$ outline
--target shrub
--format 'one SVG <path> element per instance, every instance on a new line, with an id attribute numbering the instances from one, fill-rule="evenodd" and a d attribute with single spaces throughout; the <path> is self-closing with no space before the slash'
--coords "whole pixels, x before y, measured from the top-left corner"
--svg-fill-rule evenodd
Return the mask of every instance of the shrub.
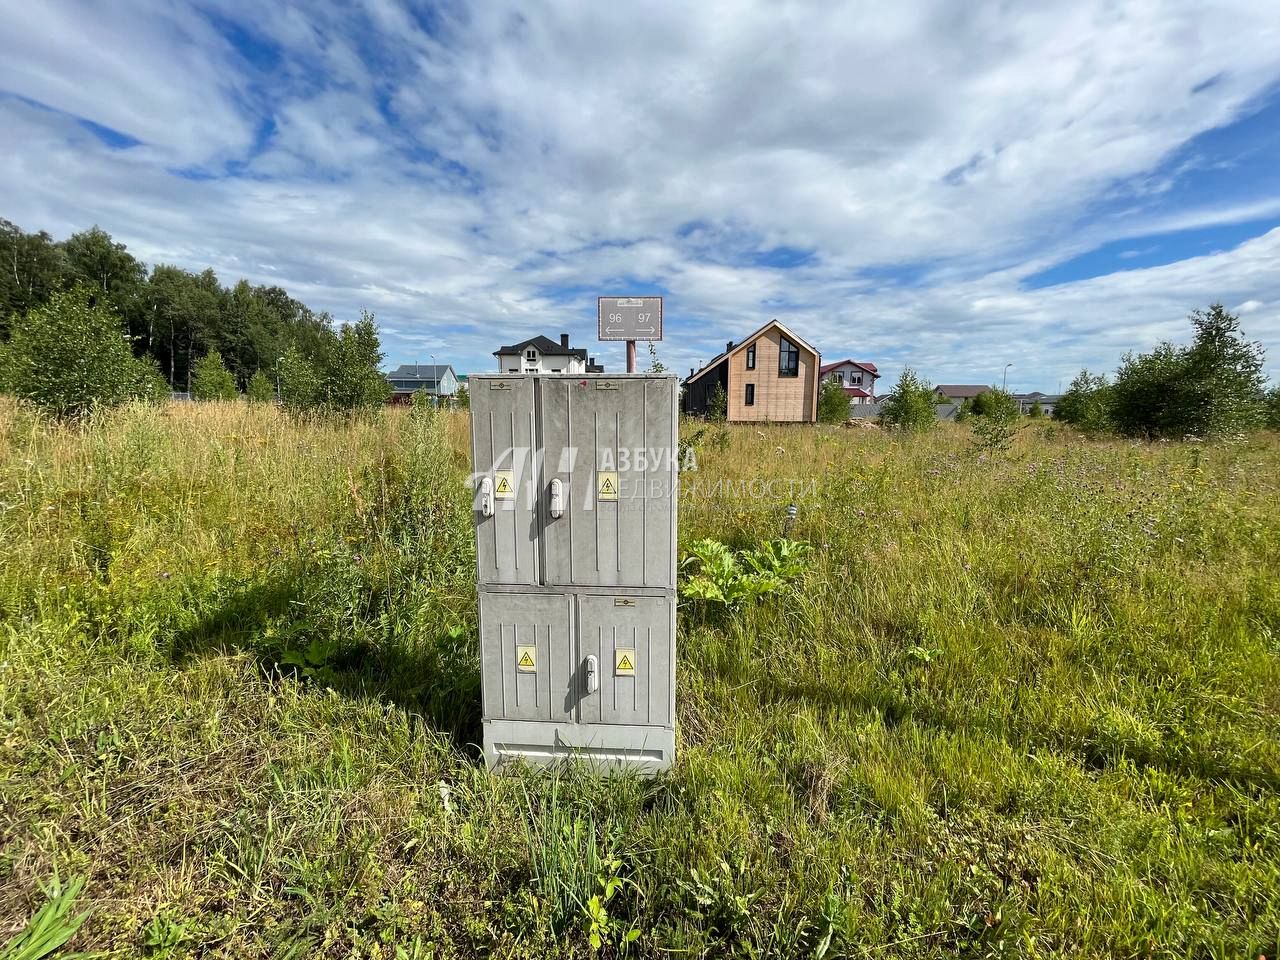
<path id="1" fill-rule="evenodd" d="M 709 420 L 713 422 L 722 423 L 727 419 L 727 396 L 723 384 L 717 383 L 708 400 L 707 415 Z"/>
<path id="2" fill-rule="evenodd" d="M 342 326 L 329 353 L 324 371 L 325 404 L 333 410 L 351 411 L 380 407 L 391 394 L 390 384 L 380 370 L 383 355 L 372 314 L 364 311 L 360 321 Z"/>
<path id="3" fill-rule="evenodd" d="M 234 377 L 224 364 L 220 353 L 212 348 L 204 357 L 197 361 L 194 370 L 191 391 L 192 398 L 198 400 L 233 400 L 239 395 Z"/>
<path id="4" fill-rule="evenodd" d="M 1110 393 L 1111 418 L 1120 432 L 1130 436 L 1173 438 L 1195 436 L 1204 438 L 1259 428 L 1264 420 L 1264 352 L 1261 344 L 1242 339 L 1238 319 L 1218 304 L 1213 304 L 1208 311 L 1195 311 L 1189 316 L 1196 334 L 1189 348 L 1163 342 L 1148 354 L 1125 354 Z"/>
<path id="5" fill-rule="evenodd" d="M 310 361 L 297 348 L 291 347 L 280 361 L 279 370 L 279 382 L 281 399 L 285 407 L 295 412 L 314 408 L 320 405 L 322 395 L 320 375 Z"/>
<path id="6" fill-rule="evenodd" d="M 282 399 L 287 407 L 295 411 L 313 409 L 343 412 L 371 409 L 381 406 L 391 393 L 390 384 L 379 369 L 383 356 L 372 314 L 365 312 L 356 324 L 344 324 L 338 332 L 328 331 L 311 358 L 294 348 L 287 351 L 280 365 L 280 387 Z"/>
<path id="7" fill-rule="evenodd" d="M 1032 419 L 1042 419 L 1044 416 L 1044 410 L 1039 400 L 1037 398 L 1033 403 L 1027 415 Z"/>
<path id="8" fill-rule="evenodd" d="M 821 383 L 818 401 L 818 421 L 825 423 L 842 423 L 850 417 L 850 401 L 843 388 L 836 380 L 826 380 Z"/>
<path id="9" fill-rule="evenodd" d="M 1109 432 L 1113 427 L 1110 411 L 1110 388 L 1105 376 L 1091 374 L 1084 368 L 1075 378 L 1055 408 L 1054 418 L 1090 433 Z"/>
<path id="10" fill-rule="evenodd" d="M 1020 414 L 1019 404 L 1012 394 L 1002 389 L 992 388 L 979 394 L 973 398 L 970 408 L 972 414 L 977 417 L 983 417 L 1006 423 L 1016 420 Z"/>
<path id="11" fill-rule="evenodd" d="M 1006 449 L 1010 446 L 1017 431 L 1016 426 L 1017 416 L 1011 418 L 997 415 L 981 416 L 976 415 L 971 418 L 974 443 L 981 451 L 989 453 Z"/>
<path id="12" fill-rule="evenodd" d="M 270 402 L 275 392 L 268 376 L 261 370 L 256 370 L 246 385 L 246 395 L 249 401 L 255 403 Z"/>
<path id="13" fill-rule="evenodd" d="M 1267 393 L 1265 401 L 1266 417 L 1266 426 L 1272 430 L 1280 430 L 1280 386 L 1276 386 Z"/>
<path id="14" fill-rule="evenodd" d="M 688 553 L 680 563 L 687 576 L 680 588 L 681 597 L 734 610 L 746 603 L 778 592 L 804 572 L 810 548 L 806 543 L 782 539 L 766 541 L 756 550 L 735 551 L 716 539 L 702 539 L 691 544 Z"/>
<path id="15" fill-rule="evenodd" d="M 818 424 L 841 424 L 849 419 L 849 399 L 843 387 L 834 380 L 823 380 L 818 390 Z"/>
<path id="16" fill-rule="evenodd" d="M 0 389 L 33 403 L 45 411 L 58 416 L 78 416 L 93 408 L 113 406 L 132 399 L 161 399 L 169 392 L 154 363 L 134 358 L 118 314 L 101 300 L 96 300 L 83 285 L 69 291 L 54 294 L 47 304 L 33 309 L 14 325 L 9 342 L 0 347 Z"/>
<path id="17" fill-rule="evenodd" d="M 887 424 L 904 430 L 919 431 L 932 429 L 936 424 L 935 401 L 931 386 L 927 381 L 919 378 L 913 369 L 905 368 L 900 375 L 892 395 L 882 406 L 881 419 Z"/>

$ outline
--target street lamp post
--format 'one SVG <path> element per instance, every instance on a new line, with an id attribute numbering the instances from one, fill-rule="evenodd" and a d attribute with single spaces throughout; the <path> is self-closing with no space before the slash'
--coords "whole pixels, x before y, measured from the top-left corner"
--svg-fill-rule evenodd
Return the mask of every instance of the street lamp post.
<path id="1" fill-rule="evenodd" d="M 1007 373 L 1009 368 L 1013 365 L 1011 361 L 1005 365 L 1003 374 L 1002 383 L 1002 391 L 1007 392 Z"/>

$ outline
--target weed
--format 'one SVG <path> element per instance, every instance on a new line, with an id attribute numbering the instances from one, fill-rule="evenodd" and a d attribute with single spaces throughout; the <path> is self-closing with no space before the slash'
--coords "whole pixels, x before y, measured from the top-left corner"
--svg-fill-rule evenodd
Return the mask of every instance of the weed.
<path id="1" fill-rule="evenodd" d="M 129 407 L 53 424 L 0 400 L 0 931 L 27 928 L 48 875 L 88 876 L 94 912 L 59 949 L 238 957 L 818 956 L 1276 956 L 1280 923 L 1280 441 L 1269 435 L 1218 445 L 1087 440 L 1066 425 L 1018 431 L 1005 455 L 976 464 L 968 426 L 943 425 L 925 434 L 683 423 L 687 440 L 704 428 L 697 467 L 708 483 L 685 484 L 679 511 L 685 589 L 679 637 L 677 767 L 657 781 L 487 774 L 477 760 L 479 685 L 466 413 L 393 409 L 376 419 L 288 418 L 269 403 Z M 793 482 L 811 483 L 789 544 L 774 538 Z M 719 496 L 749 480 L 760 495 Z M 80 920 L 68 897 L 59 924 Z"/>
<path id="2" fill-rule="evenodd" d="M 704 539 L 691 543 L 680 565 L 686 576 L 680 586 L 680 596 L 689 600 L 718 605 L 732 611 L 747 603 L 779 592 L 803 573 L 810 547 L 806 544 L 784 539 L 766 541 L 758 549 L 737 551 L 716 540 Z"/>
<path id="3" fill-rule="evenodd" d="M 75 935 L 90 913 L 86 911 L 73 916 L 72 912 L 85 884 L 85 877 L 75 877 L 64 885 L 55 877 L 44 891 L 46 899 L 24 928 L 0 950 L 0 960 L 41 960 L 41 958 L 57 956 L 67 960 L 90 957 L 87 953 L 68 953 L 61 950 Z"/>

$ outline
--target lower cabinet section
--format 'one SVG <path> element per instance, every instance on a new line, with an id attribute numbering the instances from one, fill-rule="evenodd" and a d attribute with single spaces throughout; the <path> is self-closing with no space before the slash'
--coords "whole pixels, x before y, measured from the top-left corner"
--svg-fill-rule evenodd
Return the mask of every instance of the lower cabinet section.
<path id="1" fill-rule="evenodd" d="M 585 723 L 669 725 L 671 721 L 673 667 L 672 618 L 672 599 L 651 596 L 631 597 L 608 595 L 581 595 L 578 599 L 578 654 L 580 661 L 592 656 L 597 658 L 600 674 L 599 691 L 580 698 L 580 720 Z"/>
<path id="2" fill-rule="evenodd" d="M 571 637 L 573 597 L 561 594 L 496 593 L 481 595 L 480 620 L 483 701 L 484 716 L 526 720 L 571 720 L 576 718 Z"/>
<path id="3" fill-rule="evenodd" d="M 491 767 L 521 758 L 535 764 L 578 758 L 595 764 L 655 771 L 670 766 L 674 751 L 674 596 L 600 591 L 588 592 L 480 592 L 480 625 L 485 757 Z"/>
<path id="4" fill-rule="evenodd" d="M 597 769 L 626 769 L 649 775 L 669 768 L 673 761 L 675 746 L 673 729 L 669 727 L 643 727 L 628 725 L 576 723 L 544 723 L 485 719 L 484 724 L 484 751 L 487 766 L 494 770 L 515 762 L 544 765 L 576 761 Z"/>

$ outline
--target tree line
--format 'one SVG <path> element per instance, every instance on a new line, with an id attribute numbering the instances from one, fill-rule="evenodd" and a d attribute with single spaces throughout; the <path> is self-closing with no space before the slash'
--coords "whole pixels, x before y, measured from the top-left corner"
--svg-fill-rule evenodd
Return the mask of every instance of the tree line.
<path id="1" fill-rule="evenodd" d="M 1263 372 L 1266 355 L 1261 344 L 1244 338 L 1238 318 L 1219 304 L 1212 304 L 1208 310 L 1194 310 L 1189 318 L 1194 332 L 1191 344 L 1161 343 L 1148 353 L 1126 353 L 1112 378 L 1081 370 L 1055 408 L 1055 416 L 1088 432 L 1152 439 L 1210 438 L 1245 433 L 1265 427 L 1280 429 L 1280 386 L 1269 388 Z"/>
<path id="2" fill-rule="evenodd" d="M 74 413 L 86 406 L 175 391 L 210 400 L 246 392 L 252 400 L 275 396 L 297 408 L 351 409 L 382 403 L 390 389 L 379 369 L 383 357 L 373 316 L 366 312 L 353 324 L 336 324 L 328 313 L 314 311 L 278 286 L 253 285 L 243 279 L 226 288 L 211 268 L 198 273 L 165 263 L 149 267 L 97 225 L 58 242 L 45 232 L 30 233 L 0 218 L 0 387 L 60 414 Z"/>
<path id="3" fill-rule="evenodd" d="M 1126 353 L 1112 378 L 1082 370 L 1056 405 L 1052 416 L 1086 432 L 1149 439 L 1213 438 L 1267 428 L 1280 430 L 1280 385 L 1269 388 L 1263 372 L 1266 355 L 1261 344 L 1244 338 L 1238 318 L 1218 303 L 1205 310 L 1194 310 L 1189 317 L 1194 334 L 1190 344 L 1161 343 L 1148 353 Z M 911 430 L 930 429 L 936 422 L 934 407 L 939 400 L 929 383 L 909 368 L 903 372 L 890 398 L 882 406 L 881 419 L 888 425 Z M 1002 446 L 1011 438 L 1011 424 L 1021 415 L 1015 397 L 995 387 L 962 405 L 956 416 L 957 421 L 971 420 L 983 446 Z"/>

